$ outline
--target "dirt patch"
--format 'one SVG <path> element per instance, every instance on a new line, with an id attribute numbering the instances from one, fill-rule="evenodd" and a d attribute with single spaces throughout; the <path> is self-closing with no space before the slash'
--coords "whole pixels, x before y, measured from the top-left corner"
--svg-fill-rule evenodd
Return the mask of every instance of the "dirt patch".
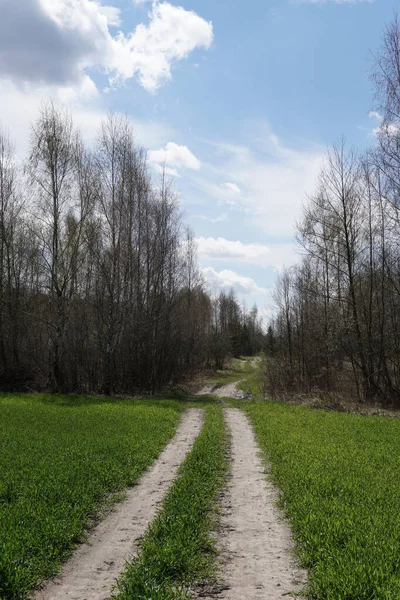
<path id="1" fill-rule="evenodd" d="M 227 600 L 275 600 L 285 597 L 296 597 L 307 580 L 305 572 L 296 566 L 293 553 L 293 545 L 289 528 L 276 506 L 278 495 L 276 488 L 266 480 L 264 467 L 259 456 L 259 450 L 251 427 L 246 416 L 239 409 L 225 409 L 225 417 L 231 433 L 232 471 L 227 491 L 222 500 L 221 526 L 222 530 L 221 540 L 222 554 L 223 590 L 211 596 Z"/>
<path id="2" fill-rule="evenodd" d="M 32 600 L 105 600 L 110 597 L 112 587 L 124 569 L 126 564 L 134 555 L 137 550 L 137 541 L 145 532 L 149 524 L 155 517 L 160 503 L 176 476 L 179 467 L 200 432 L 203 421 L 203 411 L 199 409 L 191 409 L 185 413 L 175 436 L 149 470 L 142 477 L 138 485 L 128 490 L 126 500 L 116 506 L 115 510 L 93 530 L 88 542 L 79 546 L 73 556 L 65 565 L 60 576 L 50 581 L 32 596 Z"/>

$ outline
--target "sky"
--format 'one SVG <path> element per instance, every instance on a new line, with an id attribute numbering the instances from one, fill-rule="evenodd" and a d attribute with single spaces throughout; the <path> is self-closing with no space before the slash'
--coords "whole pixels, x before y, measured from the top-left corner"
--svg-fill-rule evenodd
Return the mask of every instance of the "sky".
<path id="1" fill-rule="evenodd" d="M 14 139 L 19 157 L 27 153 L 30 124 L 36 119 L 41 101 L 52 98 L 68 106 L 89 144 L 95 138 L 102 118 L 110 109 L 130 116 L 139 144 L 147 148 L 149 165 L 156 176 L 164 164 L 178 191 L 183 214 L 197 241 L 200 265 L 209 289 L 214 293 L 232 288 L 249 309 L 255 302 L 266 319 L 273 312 L 271 296 L 277 272 L 300 259 L 293 240 L 294 228 L 308 194 L 313 192 L 321 162 L 328 146 L 344 136 L 348 145 L 362 150 L 372 144 L 377 123 L 372 86 L 369 74 L 386 25 L 390 22 L 399 3 L 387 0 L 109 0 L 0 0 L 0 122 Z"/>

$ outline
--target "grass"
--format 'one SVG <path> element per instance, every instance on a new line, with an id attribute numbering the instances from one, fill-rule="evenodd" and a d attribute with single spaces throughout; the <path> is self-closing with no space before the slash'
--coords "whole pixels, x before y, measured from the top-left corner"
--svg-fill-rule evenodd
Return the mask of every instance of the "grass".
<path id="1" fill-rule="evenodd" d="M 143 538 L 138 558 L 128 566 L 119 584 L 119 592 L 115 597 L 119 600 L 130 600 L 138 598 L 156 600 L 181 600 L 190 598 L 190 588 L 210 580 L 215 572 L 215 547 L 210 535 L 215 523 L 215 507 L 218 493 L 223 483 L 227 467 L 225 427 L 221 408 L 215 405 L 206 407 L 206 417 L 204 426 L 191 451 L 180 469 L 180 474 L 164 502 L 162 510 Z"/>
<path id="2" fill-rule="evenodd" d="M 282 491 L 282 505 L 291 522 L 301 562 L 309 571 L 309 595 L 320 600 L 393 600 L 400 598 L 400 420 L 396 419 L 319 411 L 304 407 L 295 407 L 275 403 L 249 402 L 244 407 L 251 419 L 261 447 L 272 464 L 272 475 Z"/>
<path id="3" fill-rule="evenodd" d="M 208 382 L 220 386 L 229 384 L 248 377 L 249 375 L 253 373 L 254 369 L 251 363 L 252 357 L 248 358 L 243 357 L 242 359 L 233 359 L 230 365 L 226 368 L 217 372 L 216 375 L 211 378 L 207 379 Z"/>
<path id="4" fill-rule="evenodd" d="M 134 483 L 157 456 L 173 434 L 178 423 L 184 404 L 171 401 L 133 401 L 42 395 L 14 395 L 0 395 L 0 599 L 5 600 L 25 598 L 29 590 L 58 571 L 60 564 L 72 551 L 75 544 L 83 538 L 85 530 L 108 504 L 121 498 L 121 490 Z"/>

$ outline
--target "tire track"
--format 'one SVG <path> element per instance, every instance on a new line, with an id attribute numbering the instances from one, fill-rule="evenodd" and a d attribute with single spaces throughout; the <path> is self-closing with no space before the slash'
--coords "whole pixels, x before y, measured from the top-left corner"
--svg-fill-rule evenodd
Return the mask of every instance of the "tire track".
<path id="1" fill-rule="evenodd" d="M 128 490 L 126 499 L 115 506 L 114 510 L 100 523 L 95 527 L 87 543 L 82 544 L 65 564 L 60 575 L 46 583 L 44 587 L 34 593 L 31 600 L 105 600 L 110 597 L 112 587 L 125 568 L 126 562 L 132 558 L 137 550 L 137 541 L 145 532 L 149 524 L 155 517 L 158 507 L 177 475 L 179 467 L 190 450 L 201 429 L 203 421 L 203 411 L 199 409 L 189 409 L 184 415 L 176 434 L 152 466 L 141 478 L 138 484 Z"/>

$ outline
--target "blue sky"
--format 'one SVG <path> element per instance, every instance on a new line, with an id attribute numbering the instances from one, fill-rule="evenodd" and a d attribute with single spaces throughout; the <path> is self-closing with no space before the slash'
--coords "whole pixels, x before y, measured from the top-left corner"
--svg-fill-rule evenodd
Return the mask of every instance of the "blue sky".
<path id="1" fill-rule="evenodd" d="M 277 270 L 297 260 L 293 245 L 293 228 L 307 193 L 311 193 L 326 147 L 343 134 L 348 142 L 362 149 L 373 143 L 373 130 L 378 121 L 368 114 L 374 107 L 373 92 L 369 77 L 373 53 L 379 47 L 385 25 L 390 21 L 398 5 L 388 0 L 363 1 L 227 0 L 178 0 L 169 2 L 138 0 L 28 0 L 0 0 L 0 116 L 15 138 L 21 157 L 26 149 L 28 123 L 34 119 L 40 102 L 50 96 L 68 104 L 88 140 L 93 139 L 102 116 L 108 109 L 129 114 L 140 142 L 148 149 L 149 164 L 156 174 L 164 162 L 180 193 L 182 210 L 198 241 L 200 263 L 210 288 L 215 292 L 232 286 L 250 307 L 255 301 L 263 313 L 271 304 L 271 293 Z"/>

